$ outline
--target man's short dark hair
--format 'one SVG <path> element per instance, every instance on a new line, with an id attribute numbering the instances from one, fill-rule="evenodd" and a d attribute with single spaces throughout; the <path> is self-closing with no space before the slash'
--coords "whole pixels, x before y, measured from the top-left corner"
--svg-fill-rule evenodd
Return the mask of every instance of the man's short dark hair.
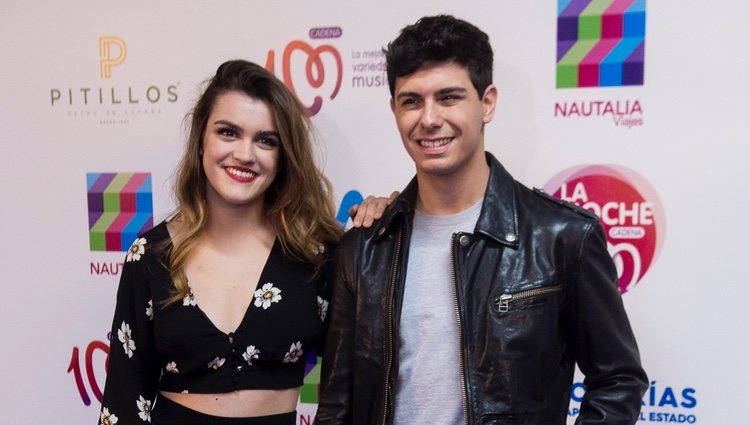
<path id="1" fill-rule="evenodd" d="M 493 65 L 493 54 L 488 35 L 470 23 L 449 15 L 439 15 L 420 18 L 415 24 L 403 28 L 399 36 L 384 49 L 390 93 L 394 95 L 396 78 L 410 75 L 423 68 L 450 62 L 454 62 L 467 68 L 472 83 L 481 99 L 486 88 L 492 83 Z"/>

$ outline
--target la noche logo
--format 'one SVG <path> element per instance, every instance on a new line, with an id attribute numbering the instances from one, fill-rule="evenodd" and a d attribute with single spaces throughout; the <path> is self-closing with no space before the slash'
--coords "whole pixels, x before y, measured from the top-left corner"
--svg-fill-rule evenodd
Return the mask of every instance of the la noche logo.
<path id="1" fill-rule="evenodd" d="M 646 180 L 632 170 L 618 165 L 588 165 L 567 169 L 554 176 L 544 187 L 545 191 L 558 198 L 568 201 L 594 213 L 599 217 L 607 236 L 608 248 L 617 268 L 619 290 L 622 294 L 633 289 L 641 280 L 656 260 L 663 244 L 666 224 L 663 209 L 657 194 Z"/>

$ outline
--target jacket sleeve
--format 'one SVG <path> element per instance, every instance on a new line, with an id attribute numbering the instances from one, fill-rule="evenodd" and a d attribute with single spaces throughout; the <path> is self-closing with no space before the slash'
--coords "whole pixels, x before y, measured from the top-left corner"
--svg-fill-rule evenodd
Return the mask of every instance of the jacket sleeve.
<path id="1" fill-rule="evenodd" d="M 144 238 L 138 238 L 128 253 L 123 267 L 116 300 L 116 304 L 110 339 L 110 349 L 107 374 L 100 415 L 100 424 L 116 423 L 120 425 L 143 424 L 150 422 L 150 412 L 157 391 L 160 371 L 155 346 L 152 319 L 154 306 L 152 301 L 147 270 L 148 254 L 142 254 L 149 249 Z M 138 253 L 139 248 L 143 248 L 142 253 Z"/>
<path id="2" fill-rule="evenodd" d="M 648 385 L 647 377 L 641 365 L 638 349 L 617 285 L 617 273 L 611 257 L 608 252 L 605 234 L 599 222 L 593 221 L 584 238 L 580 252 L 574 291 L 572 316 L 575 330 L 573 340 L 577 363 L 585 377 L 584 382 L 586 388 L 576 425 L 604 424 L 609 425 L 633 425 L 638 419 L 642 397 Z"/>
<path id="3" fill-rule="evenodd" d="M 353 389 L 352 364 L 354 344 L 354 328 L 356 321 L 356 311 L 355 294 L 351 282 L 352 271 L 354 267 L 351 253 L 352 245 L 348 233 L 337 250 L 333 283 L 333 295 L 330 307 L 330 320 L 321 371 L 321 386 L 316 421 L 316 425 L 351 424 L 352 418 L 352 393 Z"/>
<path id="4" fill-rule="evenodd" d="M 330 307 L 333 294 L 333 290 L 335 271 L 335 246 L 331 245 L 327 245 L 325 249 L 325 260 L 317 284 L 317 294 L 318 312 L 323 324 L 323 335 L 317 342 L 315 346 L 315 351 L 318 357 L 323 357 L 325 347 L 325 343 L 330 321 Z"/>

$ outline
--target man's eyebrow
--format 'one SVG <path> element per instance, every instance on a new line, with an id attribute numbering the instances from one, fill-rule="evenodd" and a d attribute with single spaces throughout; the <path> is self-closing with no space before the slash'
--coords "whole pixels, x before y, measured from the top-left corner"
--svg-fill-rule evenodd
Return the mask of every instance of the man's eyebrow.
<path id="1" fill-rule="evenodd" d="M 469 91 L 465 88 L 460 86 L 451 86 L 440 89 L 435 92 L 436 95 L 442 95 L 454 93 L 463 94 L 467 93 Z M 404 91 L 406 92 L 401 92 L 396 95 L 396 99 L 407 98 L 418 98 L 422 97 L 419 93 L 408 91 Z"/>
<path id="2" fill-rule="evenodd" d="M 407 98 L 421 97 L 418 93 L 414 92 L 404 91 L 406 92 L 401 92 L 396 95 L 396 99 Z"/>
<path id="3" fill-rule="evenodd" d="M 454 86 L 456 87 L 448 87 L 441 89 L 436 92 L 436 94 L 441 95 L 452 93 L 460 93 L 462 94 L 467 93 L 467 89 L 464 88 L 459 86 Z"/>

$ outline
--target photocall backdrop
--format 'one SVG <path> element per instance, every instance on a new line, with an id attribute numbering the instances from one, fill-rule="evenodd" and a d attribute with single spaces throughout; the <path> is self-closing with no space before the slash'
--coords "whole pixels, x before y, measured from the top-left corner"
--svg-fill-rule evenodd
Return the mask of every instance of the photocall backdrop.
<path id="1" fill-rule="evenodd" d="M 3 226 L 0 354 L 3 360 L 2 424 L 92 424 L 97 421 L 116 289 L 125 252 L 135 235 L 164 219 L 174 207 L 170 180 L 186 138 L 182 121 L 205 80 L 226 59 L 241 58 L 261 63 L 283 80 L 308 106 L 319 136 L 319 162 L 334 184 L 340 219 L 345 224 L 347 207 L 368 194 L 384 195 L 403 187 L 415 171 L 402 147 L 390 109 L 382 48 L 404 26 L 427 14 L 452 13 L 488 31 L 495 51 L 495 81 L 501 94 L 495 120 L 486 127 L 486 145 L 521 182 L 578 204 L 600 215 L 620 277 L 619 283 L 650 380 L 639 422 L 692 423 L 711 425 L 748 423 L 748 290 L 745 268 L 749 251 L 747 184 L 750 178 L 747 119 L 750 94 L 747 20 L 750 5 L 737 0 L 713 4 L 703 2 L 626 0 L 353 2 L 349 1 L 146 1 L 122 2 L 72 0 L 65 2 L 4 2 L 0 7 L 2 162 Z M 319 369 L 311 358 L 300 400 L 298 424 L 313 423 Z M 584 390 L 579 375 L 573 387 L 568 423 L 574 422 Z"/>

